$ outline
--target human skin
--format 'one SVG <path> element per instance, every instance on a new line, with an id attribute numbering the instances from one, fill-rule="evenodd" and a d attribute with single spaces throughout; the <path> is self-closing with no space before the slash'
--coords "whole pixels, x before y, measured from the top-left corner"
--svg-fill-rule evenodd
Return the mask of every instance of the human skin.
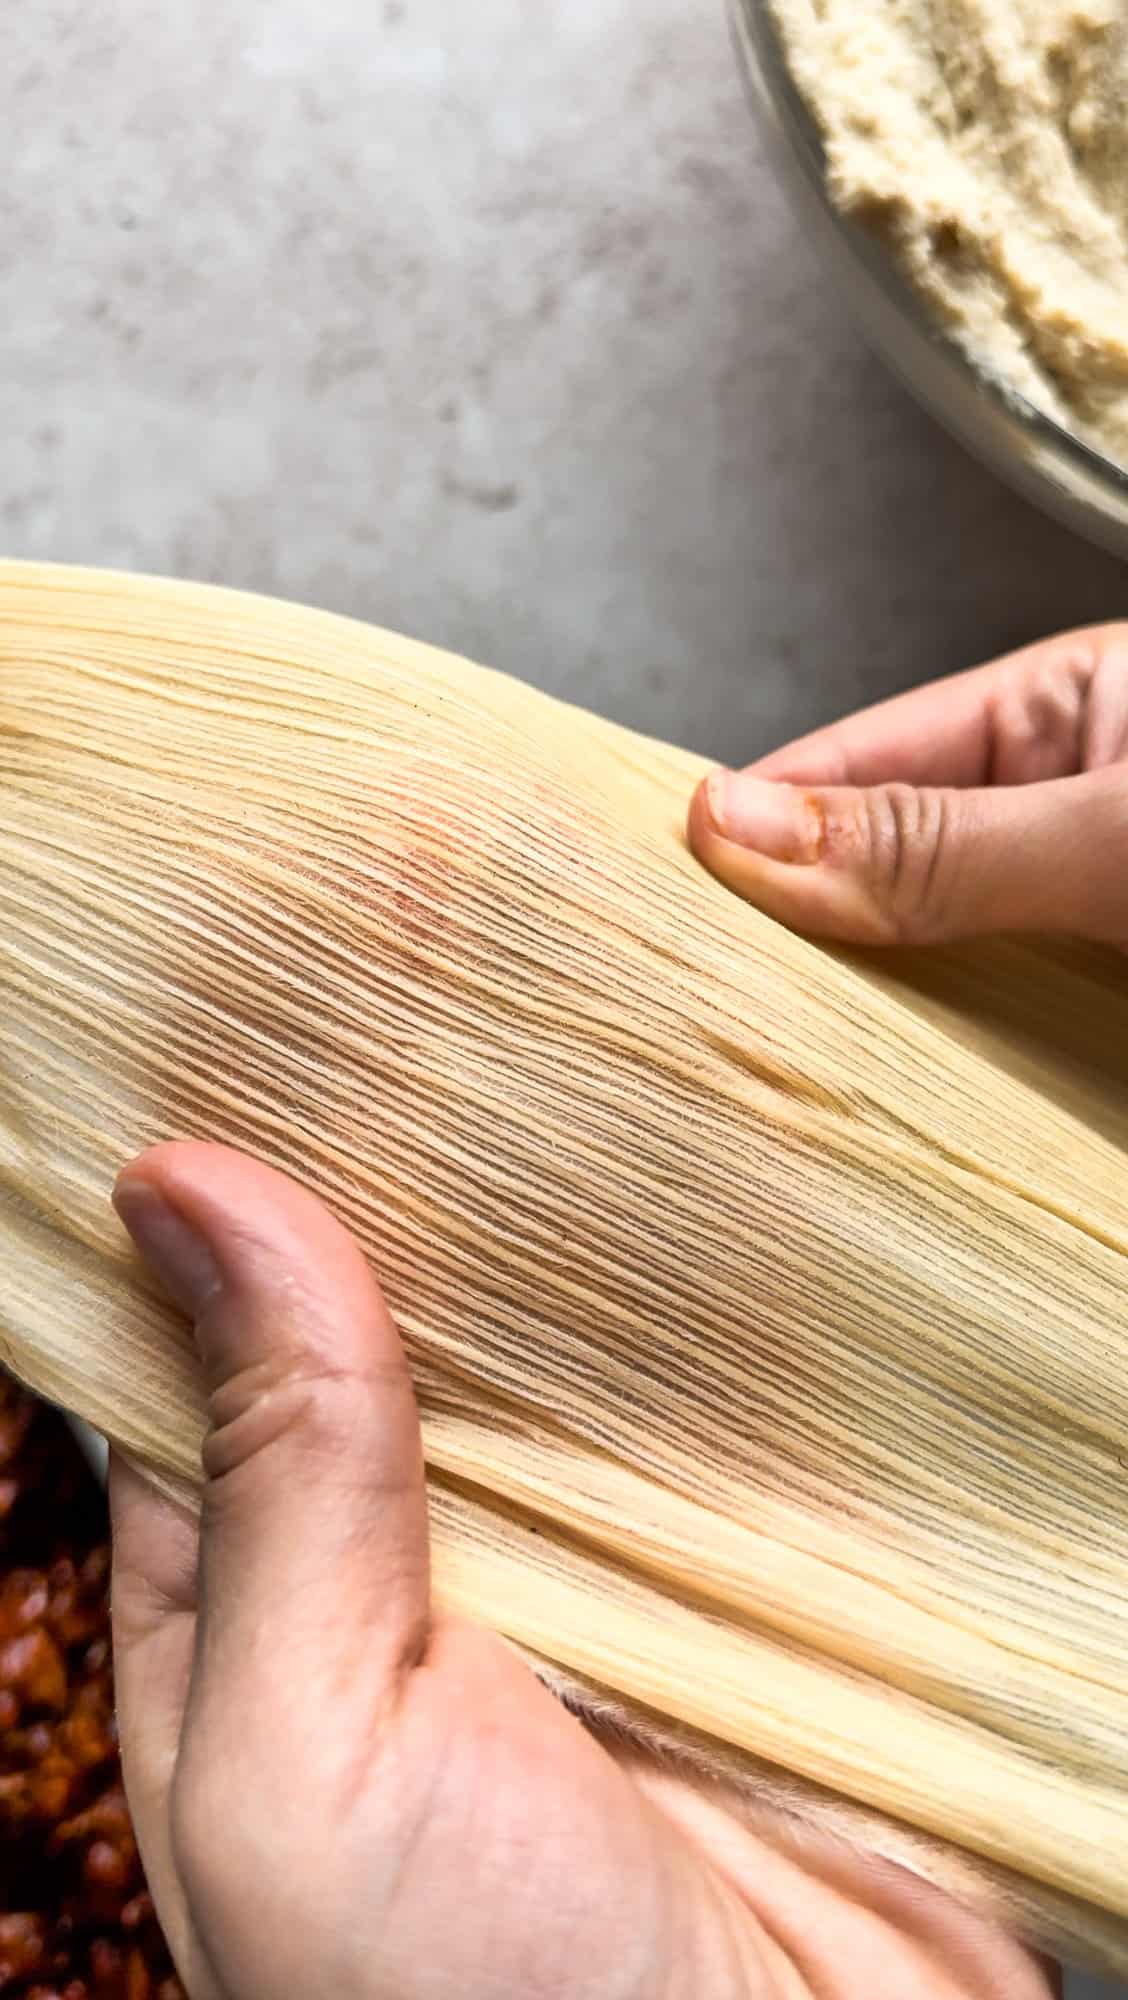
<path id="1" fill-rule="evenodd" d="M 763 2000 L 1047 2000 L 1054 1977 L 1004 1933 L 912 1875 L 813 1832 L 798 1846 L 765 1815 L 730 1813 L 704 1788 L 627 1743 L 607 1749 L 498 1637 L 446 1616 L 430 1602 L 421 1440 L 410 1378 L 398 1336 L 359 1248 L 317 1200 L 273 1171 L 221 1148 L 179 1143 L 152 1150 L 121 1176 L 116 1204 L 139 1249 L 192 1321 L 211 1399 L 202 1517 L 191 1519 L 120 1461 L 112 1467 L 114 1636 L 125 1780 L 151 1889 L 191 2000 L 289 2000 L 294 1992 L 365 2000 Z"/>
<path id="2" fill-rule="evenodd" d="M 174 1144 L 144 1155 L 118 1182 L 117 1205 L 141 1252 L 193 1323 L 212 1402 L 202 1518 L 190 1519 L 119 1461 L 113 1468 L 115 1642 L 125 1778 L 154 1895 L 191 2000 L 288 2000 L 293 1991 L 361 2000 L 636 2000 L 1047 2000 L 1059 1976 L 952 1896 L 811 1826 L 800 1842 L 769 1809 L 744 1812 L 634 1743 L 585 1727 L 497 1637 L 444 1616 L 430 1601 L 422 1451 L 410 1379 L 395 1329 L 358 1247 L 317 1201 L 270 1170 L 219 1148 Z M 783 922 L 837 940 L 923 943 L 1000 928 L 1054 928 L 1128 942 L 1128 627 L 1116 626 L 1059 639 L 822 730 L 744 772 L 714 773 L 691 802 L 689 838 L 706 867 Z"/>
<path id="3" fill-rule="evenodd" d="M 1120 623 L 1059 636 L 967 674 L 932 684 L 807 736 L 742 771 L 718 771 L 705 780 L 689 807 L 689 837 L 695 852 L 715 876 L 779 921 L 812 935 L 859 944 L 927 944 L 994 931 L 1055 931 L 1122 945 L 1128 943 L 1128 624 Z"/>

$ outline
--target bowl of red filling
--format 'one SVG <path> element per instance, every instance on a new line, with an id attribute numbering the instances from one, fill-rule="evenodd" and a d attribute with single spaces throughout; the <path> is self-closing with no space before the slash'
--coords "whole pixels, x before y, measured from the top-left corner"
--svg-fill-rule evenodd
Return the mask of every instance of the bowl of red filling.
<path id="1" fill-rule="evenodd" d="M 146 1888 L 121 1779 L 114 1702 L 109 1616 L 109 1533 L 105 1498 L 63 1419 L 0 1374 L 0 2000 L 185 2000 Z"/>

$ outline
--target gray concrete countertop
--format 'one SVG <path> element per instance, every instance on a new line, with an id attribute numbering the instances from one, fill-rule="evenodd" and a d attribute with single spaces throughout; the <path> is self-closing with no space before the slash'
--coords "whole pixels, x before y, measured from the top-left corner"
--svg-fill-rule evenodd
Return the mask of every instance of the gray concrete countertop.
<path id="1" fill-rule="evenodd" d="M 861 345 L 809 253 L 759 154 L 717 0 L 319 0 L 202 0 L 167 10 L 142 0 L 41 0 L 6 10 L 0 96 L 0 545 L 4 552 L 191 574 L 315 601 L 449 644 L 622 719 L 731 759 L 751 755 L 830 715 L 1069 623 L 1128 613 L 1128 570 L 1076 542 L 1003 491 L 918 413 Z"/>

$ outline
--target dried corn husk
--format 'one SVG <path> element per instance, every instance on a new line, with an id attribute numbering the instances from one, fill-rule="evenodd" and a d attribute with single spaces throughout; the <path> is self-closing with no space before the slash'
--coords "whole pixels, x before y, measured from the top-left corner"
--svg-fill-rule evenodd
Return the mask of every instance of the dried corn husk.
<path id="1" fill-rule="evenodd" d="M 172 1135 L 222 1138 L 293 1172 L 324 1195 L 371 1251 L 408 1343 L 423 1410 L 440 1594 L 560 1670 L 645 1709 L 733 1767 L 745 1753 L 981 1859 L 1002 1893 L 1108 1965 L 1128 1965 L 1128 1368 L 1128 1068 L 1123 964 L 1109 956 L 1004 943 L 902 960 L 851 960 L 788 935 L 708 880 L 685 849 L 681 822 L 700 763 L 446 655 L 340 618 L 209 588 L 29 565 L 0 566 L 0 1358 L 183 1492 L 196 1484 L 202 1410 L 186 1337 L 138 1271 L 106 1200 L 115 1170 L 145 1144 Z"/>

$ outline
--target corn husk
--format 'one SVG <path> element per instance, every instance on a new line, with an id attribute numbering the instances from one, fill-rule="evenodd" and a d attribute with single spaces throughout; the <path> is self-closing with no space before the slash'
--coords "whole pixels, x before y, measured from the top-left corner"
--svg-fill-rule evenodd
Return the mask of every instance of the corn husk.
<path id="1" fill-rule="evenodd" d="M 196 1489 L 203 1413 L 187 1336 L 137 1268 L 107 1202 L 114 1172 L 144 1145 L 172 1135 L 223 1139 L 300 1176 L 355 1230 L 376 1264 L 408 1346 L 424 1418 L 438 1593 L 544 1661 L 731 1760 L 755 1759 L 976 1859 L 1041 1925 L 1108 1965 L 1128 1967 L 1128 1333 L 1128 1071 L 1124 963 L 1107 954 L 1008 942 L 897 960 L 849 958 L 798 939 L 725 893 L 691 859 L 681 828 L 700 762 L 427 647 L 315 611 L 204 587 L 17 563 L 0 568 L 0 1359 L 183 1494 Z"/>

